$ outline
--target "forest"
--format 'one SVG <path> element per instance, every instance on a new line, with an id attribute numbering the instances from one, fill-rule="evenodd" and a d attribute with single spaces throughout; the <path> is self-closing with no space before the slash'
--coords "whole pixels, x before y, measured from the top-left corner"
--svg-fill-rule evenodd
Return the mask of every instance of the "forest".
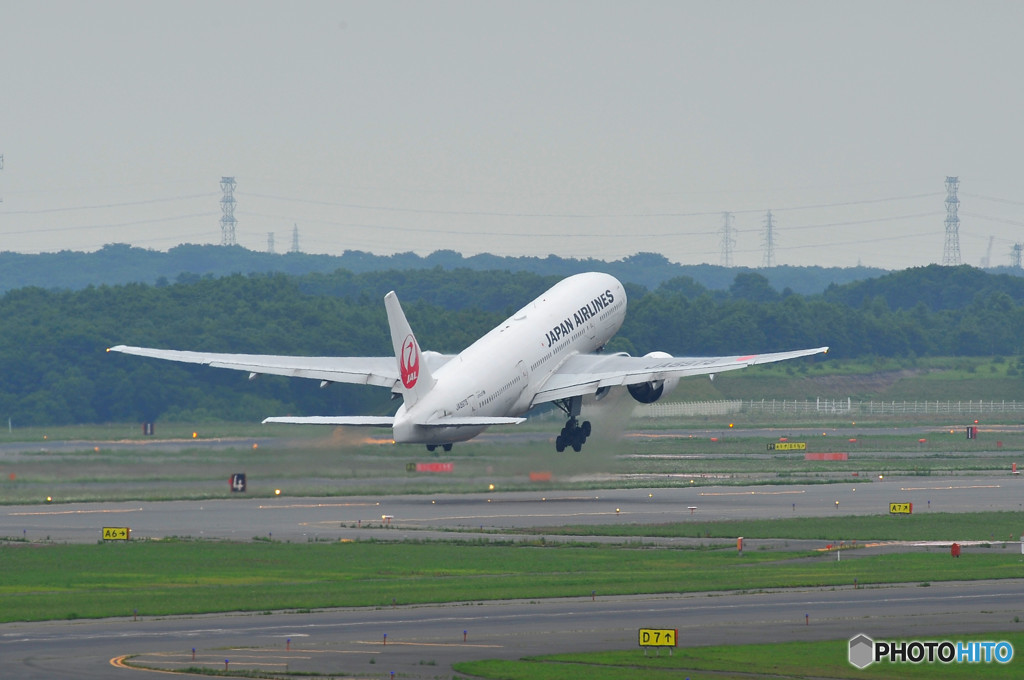
<path id="1" fill-rule="evenodd" d="M 510 270 L 437 269 L 290 274 L 266 273 L 224 276 L 181 274 L 173 281 L 92 286 L 77 290 L 26 287 L 10 290 L 0 297 L 0 327 L 2 331 L 0 413 L 17 425 L 221 419 L 253 421 L 269 415 L 304 414 L 387 413 L 394 407 L 386 390 L 336 385 L 321 390 L 317 382 L 263 376 L 249 383 L 244 374 L 107 353 L 105 348 L 117 344 L 228 352 L 319 355 L 391 355 L 382 297 L 395 289 L 423 348 L 443 352 L 458 352 L 560 278 Z M 966 267 L 935 266 L 892 273 L 873 279 L 828 287 L 823 293 L 809 296 L 774 289 L 763 274 L 741 270 L 726 290 L 710 290 L 689 277 L 674 277 L 651 289 L 626 283 L 629 302 L 626 324 L 607 349 L 636 355 L 658 350 L 688 356 L 768 351 L 830 345 L 829 359 L 880 357 L 908 359 L 935 356 L 1019 356 L 1024 354 L 1024 279 Z"/>
<path id="2" fill-rule="evenodd" d="M 411 271 L 441 268 L 445 270 L 506 271 L 565 276 L 586 271 L 604 271 L 622 280 L 653 288 L 674 277 L 689 276 L 711 290 L 727 289 L 738 271 L 756 271 L 766 277 L 774 288 L 806 294 L 820 293 L 831 284 L 842 284 L 886 274 L 885 270 L 867 267 L 831 268 L 816 266 L 779 266 L 754 270 L 705 264 L 685 265 L 671 262 L 661 254 L 642 252 L 611 262 L 558 256 L 520 257 L 479 254 L 468 256 L 449 250 L 439 250 L 424 256 L 409 252 L 385 255 L 349 250 L 338 256 L 297 252 L 279 253 L 256 252 L 237 246 L 182 244 L 164 252 L 118 244 L 109 244 L 94 252 L 64 251 L 34 254 L 0 252 L 0 292 L 28 286 L 77 290 L 92 285 L 114 285 L 138 282 L 155 284 L 177 279 L 180 274 L 221 277 L 236 273 L 282 273 L 300 276 L 317 272 L 328 274 L 340 269 L 358 273 L 381 271 Z"/>

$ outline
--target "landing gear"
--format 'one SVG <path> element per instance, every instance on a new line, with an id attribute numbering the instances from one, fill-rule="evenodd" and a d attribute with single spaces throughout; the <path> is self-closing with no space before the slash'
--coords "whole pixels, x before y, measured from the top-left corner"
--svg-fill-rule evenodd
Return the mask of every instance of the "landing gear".
<path id="1" fill-rule="evenodd" d="M 570 418 L 557 437 L 555 443 L 557 452 L 561 453 L 569 446 L 576 452 L 580 452 L 592 430 L 590 421 L 585 421 L 581 424 L 574 418 Z"/>
<path id="2" fill-rule="evenodd" d="M 450 442 L 446 444 L 440 445 L 445 452 L 450 452 L 453 446 Z M 427 444 L 426 447 L 429 452 L 435 452 L 439 445 Z"/>
<path id="3" fill-rule="evenodd" d="M 556 451 L 560 453 L 570 447 L 576 452 L 580 452 L 584 444 L 591 433 L 592 429 L 590 421 L 583 421 L 581 425 L 578 420 L 582 404 L 582 397 L 578 396 L 554 402 L 570 417 L 555 440 Z"/>

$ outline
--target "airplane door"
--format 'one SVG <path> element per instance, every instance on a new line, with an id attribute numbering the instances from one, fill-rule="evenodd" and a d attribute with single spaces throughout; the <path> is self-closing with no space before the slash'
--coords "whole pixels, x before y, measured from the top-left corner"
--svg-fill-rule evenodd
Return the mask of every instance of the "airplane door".
<path id="1" fill-rule="evenodd" d="M 529 381 L 529 374 L 524 361 L 520 360 L 517 364 L 516 367 L 521 379 L 521 389 L 525 389 L 525 388 Z"/>

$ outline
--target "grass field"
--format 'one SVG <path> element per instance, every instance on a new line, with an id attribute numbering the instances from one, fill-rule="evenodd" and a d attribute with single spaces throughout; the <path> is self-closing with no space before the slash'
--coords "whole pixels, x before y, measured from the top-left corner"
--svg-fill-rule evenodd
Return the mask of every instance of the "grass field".
<path id="1" fill-rule="evenodd" d="M 665 650 L 655 657 L 653 650 L 646 655 L 640 649 L 593 654 L 533 657 L 515 661 L 495 660 L 459 663 L 454 668 L 459 672 L 478 677 L 506 680 L 565 680 L 584 677 L 594 680 L 649 680 L 653 677 L 729 680 L 747 680 L 752 677 L 807 679 L 834 678 L 870 678 L 874 680 L 893 680 L 942 678 L 946 680 L 997 679 L 1020 677 L 1020 661 L 1016 659 L 1008 664 L 994 663 L 875 663 L 862 670 L 848 663 L 848 640 L 830 641 L 678 648 L 670 656 Z M 956 640 L 1008 641 L 1017 650 L 1024 650 L 1024 633 L 1015 631 L 979 636 L 965 636 Z"/>
<path id="2" fill-rule="evenodd" d="M 583 536 L 651 537 L 730 538 L 737 537 L 836 540 L 941 541 L 945 540 L 976 541 L 1018 541 L 1024 528 L 1024 514 L 1017 512 L 982 512 L 978 513 L 936 513 L 901 516 L 883 515 L 796 518 L 783 520 L 748 520 L 676 523 L 659 525 L 570 525 L 512 530 L 508 533 Z"/>
<path id="3" fill-rule="evenodd" d="M 500 542 L 358 542 L 286 544 L 262 539 L 241 543 L 215 541 L 173 540 L 102 544 L 50 545 L 8 540 L 0 549 L 0 621 L 63 619 L 122 616 L 134 611 L 147 615 L 313 608 L 443 602 L 622 594 L 749 590 L 785 587 L 851 586 L 855 581 L 863 587 L 882 583 L 1011 578 L 1022 576 L 1020 555 L 977 549 L 959 560 L 950 560 L 947 551 L 903 553 L 859 557 L 838 561 L 820 553 L 748 551 L 739 556 L 734 549 L 692 548 L 654 548 L 623 544 L 554 545 L 532 540 Z M 943 517 L 931 516 L 931 533 L 939 534 Z M 781 520 L 775 533 L 787 534 L 786 524 L 800 520 Z"/>
<path id="4" fill-rule="evenodd" d="M 1024 465 L 1024 433 L 1001 432 L 998 446 L 993 435 L 966 442 L 962 432 L 937 431 L 924 437 L 919 434 L 857 436 L 857 442 L 829 433 L 804 439 L 810 452 L 848 452 L 848 461 L 805 461 L 803 452 L 768 452 L 767 445 L 778 438 L 754 437 L 726 428 L 713 439 L 705 433 L 638 434 L 590 442 L 582 454 L 556 455 L 545 437 L 514 444 L 484 441 L 466 442 L 440 458 L 429 455 L 419 447 L 397 446 L 350 431 L 315 428 L 272 428 L 225 423 L 208 426 L 197 434 L 206 441 L 231 438 L 232 446 L 190 446 L 192 428 L 180 428 L 166 436 L 176 435 L 175 449 L 167 449 L 122 425 L 105 428 L 63 428 L 33 432 L 32 445 L 0 458 L 0 503 L 36 503 L 50 496 L 55 502 L 221 498 L 230 494 L 225 481 L 232 473 L 246 471 L 251 482 L 248 496 L 271 497 L 280 488 L 288 496 L 327 496 L 409 493 L 465 493 L 485 490 L 491 482 L 500 490 L 624 488 L 630 487 L 818 483 L 846 482 L 856 475 L 860 485 L 896 475 L 933 476 L 986 474 L 1009 471 L 1014 462 Z M 452 461 L 455 471 L 442 475 L 425 475 L 407 471 L 407 466 L 426 460 Z M 553 483 L 538 483 L 529 480 L 531 471 L 551 472 Z M 90 443 L 104 436 L 119 442 L 117 447 Z M 55 446 L 56 441 L 84 442 L 79 446 Z M 17 430 L 6 437 L 26 436 Z"/>

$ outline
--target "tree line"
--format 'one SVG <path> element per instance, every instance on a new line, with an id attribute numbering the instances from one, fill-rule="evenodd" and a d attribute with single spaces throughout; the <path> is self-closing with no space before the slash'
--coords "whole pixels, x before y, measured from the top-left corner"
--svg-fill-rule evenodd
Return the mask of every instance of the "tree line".
<path id="1" fill-rule="evenodd" d="M 0 296 L 0 412 L 19 425 L 215 419 L 258 420 L 267 415 L 385 413 L 394 408 L 386 390 L 339 385 L 320 390 L 317 382 L 264 376 L 249 383 L 241 373 L 105 353 L 107 347 L 118 344 L 227 352 L 316 355 L 389 356 L 392 352 L 382 297 L 394 288 L 424 349 L 456 353 L 559 279 L 525 272 L 456 270 L 435 270 L 235 275 L 222 277 L 186 275 L 173 282 L 90 287 L 78 291 L 20 288 Z M 830 358 L 1024 355 L 1024 289 L 1012 284 L 1015 279 L 964 268 L 934 267 L 888 275 L 864 284 L 833 287 L 819 295 L 807 296 L 773 289 L 762 275 L 742 271 L 726 291 L 711 291 L 687 277 L 676 277 L 651 290 L 627 283 L 629 303 L 626 323 L 607 349 L 638 355 L 659 349 L 677 355 L 733 354 L 830 345 Z"/>
<path id="2" fill-rule="evenodd" d="M 604 271 L 622 280 L 653 288 L 674 277 L 689 276 L 711 289 L 722 290 L 728 288 L 737 271 L 756 271 L 707 264 L 687 265 L 671 262 L 661 254 L 639 253 L 614 261 L 557 257 L 517 257 L 482 254 L 466 256 L 452 250 L 439 250 L 424 256 L 409 252 L 383 255 L 351 250 L 337 256 L 296 252 L 276 253 L 252 251 L 239 246 L 183 244 L 164 252 L 118 244 L 109 244 L 94 252 L 61 251 L 35 254 L 0 252 L 0 292 L 28 286 L 77 290 L 92 285 L 118 285 L 136 282 L 153 283 L 173 281 L 181 274 L 222 277 L 235 273 L 282 273 L 299 276 L 316 272 L 329 273 L 341 269 L 361 274 L 370 272 L 442 269 L 449 271 L 457 270 L 526 272 L 546 276 L 565 276 L 586 271 Z M 808 266 L 781 266 L 758 269 L 779 290 L 789 289 L 804 294 L 820 293 L 830 284 L 842 284 L 885 274 L 885 270 L 865 267 L 843 268 Z"/>

